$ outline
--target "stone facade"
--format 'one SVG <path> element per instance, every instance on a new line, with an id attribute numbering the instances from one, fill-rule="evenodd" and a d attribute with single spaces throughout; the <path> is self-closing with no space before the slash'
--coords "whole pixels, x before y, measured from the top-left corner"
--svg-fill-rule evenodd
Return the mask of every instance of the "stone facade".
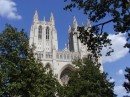
<path id="1" fill-rule="evenodd" d="M 48 67 L 46 68 L 51 69 L 56 76 L 60 83 L 62 83 L 67 84 L 68 78 L 69 80 L 68 73 L 75 69 L 72 63 L 73 59 L 87 57 L 89 53 L 88 51 L 87 53 L 87 46 L 82 44 L 78 38 L 79 32 L 78 33 L 77 28 L 78 24 L 77 21 L 75 17 L 73 19 L 73 27 L 69 26 L 68 33 L 68 42 L 64 50 L 60 51 L 59 49 L 58 51 L 58 43 L 57 32 L 55 26 L 55 22 L 53 14 L 51 12 L 50 21 L 45 21 L 45 17 L 41 22 L 38 18 L 38 13 L 36 10 L 33 19 L 33 24 L 31 25 L 30 34 L 30 41 L 29 39 L 30 47 L 33 43 L 36 47 L 36 48 L 34 52 L 36 57 L 36 58 L 40 59 L 43 64 L 43 66 Z M 87 25 L 90 26 L 90 24 Z M 88 22 L 89 24 L 89 21 Z"/>

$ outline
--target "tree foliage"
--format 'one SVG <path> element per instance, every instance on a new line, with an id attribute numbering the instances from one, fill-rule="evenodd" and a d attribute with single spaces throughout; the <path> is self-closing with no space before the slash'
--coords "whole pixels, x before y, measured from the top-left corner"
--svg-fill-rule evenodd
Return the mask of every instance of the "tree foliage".
<path id="1" fill-rule="evenodd" d="M 116 33 L 114 34 L 125 33 L 127 36 L 127 43 L 123 46 L 126 47 L 129 49 L 130 52 L 130 0 L 63 0 L 68 3 L 66 7 L 63 9 L 72 11 L 73 8 L 76 8 L 83 11 L 84 14 L 87 15 L 91 22 L 92 22 L 96 25 L 91 26 L 86 29 L 85 27 L 78 27 L 79 33 L 80 31 L 80 35 L 79 37 L 81 41 L 82 42 L 88 46 L 88 50 L 89 50 L 94 54 L 93 56 L 97 58 L 98 55 L 101 55 L 101 51 L 103 47 L 109 46 L 110 49 L 109 50 L 107 53 L 107 55 L 111 55 L 109 54 L 114 51 L 110 46 L 112 45 L 110 40 L 108 38 L 109 33 L 112 33 L 104 30 L 105 26 L 110 25 L 112 25 L 113 28 L 110 30 Z M 126 73 L 125 77 L 129 80 L 123 84 L 127 91 L 128 92 L 130 92 L 130 69 L 128 68 L 126 68 L 127 75 Z"/>
<path id="2" fill-rule="evenodd" d="M 109 79 L 107 79 L 107 74 L 103 72 L 102 74 L 101 71 L 99 69 L 100 66 L 96 65 L 91 61 L 85 58 L 86 59 L 80 60 L 78 60 L 73 63 L 76 65 L 77 69 L 71 73 L 70 78 L 68 84 L 64 87 L 66 91 L 62 92 L 64 96 L 62 97 L 116 97 L 116 95 L 115 95 L 113 90 L 114 86 L 114 83 L 109 82 Z"/>
<path id="3" fill-rule="evenodd" d="M 58 83 L 56 79 L 53 77 L 52 73 L 47 73 L 40 62 L 34 58 L 33 49 L 29 47 L 28 38 L 24 31 L 24 30 L 19 31 L 15 28 L 10 25 L 7 25 L 7 26 L 3 32 L 1 33 L 0 34 L 0 97 L 15 97 L 19 96 L 24 97 L 55 97 L 55 93 L 57 92 L 57 87 Z"/>
<path id="4" fill-rule="evenodd" d="M 109 31 L 104 31 L 104 26 L 108 24 L 113 25 L 112 31 L 116 33 L 114 34 L 123 33 L 127 33 L 127 42 L 124 47 L 126 47 L 130 49 L 130 32 L 129 34 L 130 26 L 130 1 L 128 0 L 63 0 L 68 3 L 66 7 L 64 8 L 65 10 L 69 9 L 72 11 L 73 8 L 76 8 L 83 11 L 83 13 L 87 15 L 91 22 L 92 22 L 96 25 L 91 26 L 93 27 L 88 27 L 86 30 L 85 27 L 79 27 L 79 31 L 81 32 L 79 37 L 83 43 L 87 44 L 88 46 L 88 50 L 91 50 L 93 53 L 95 57 L 97 53 L 100 54 L 101 54 L 101 51 L 102 47 L 107 46 L 111 46 L 110 40 L 107 38 Z M 110 55 L 111 52 L 113 52 L 113 49 L 110 47 L 110 49 L 107 54 L 108 55 Z M 92 30 L 89 30 L 90 29 Z"/>
<path id="5" fill-rule="evenodd" d="M 128 93 L 130 93 L 130 68 L 127 67 L 125 70 L 127 74 L 125 74 L 125 78 L 126 78 L 128 82 L 124 82 L 123 86 L 124 86 Z"/>

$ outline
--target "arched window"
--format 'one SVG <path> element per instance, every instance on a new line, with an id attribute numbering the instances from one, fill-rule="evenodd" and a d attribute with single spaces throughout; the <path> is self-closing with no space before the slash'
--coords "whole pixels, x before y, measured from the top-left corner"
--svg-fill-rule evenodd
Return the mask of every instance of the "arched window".
<path id="1" fill-rule="evenodd" d="M 41 40 L 42 38 L 42 26 L 39 26 L 38 31 L 38 39 Z"/>
<path id="2" fill-rule="evenodd" d="M 59 58 L 59 56 L 58 52 L 56 56 L 57 58 L 58 60 Z"/>
<path id="3" fill-rule="evenodd" d="M 66 59 L 66 55 L 64 53 L 64 59 Z"/>
<path id="4" fill-rule="evenodd" d="M 67 59 L 69 59 L 69 53 L 67 56 Z"/>
<path id="5" fill-rule="evenodd" d="M 46 30 L 46 40 L 49 40 L 49 27 L 47 27 Z"/>

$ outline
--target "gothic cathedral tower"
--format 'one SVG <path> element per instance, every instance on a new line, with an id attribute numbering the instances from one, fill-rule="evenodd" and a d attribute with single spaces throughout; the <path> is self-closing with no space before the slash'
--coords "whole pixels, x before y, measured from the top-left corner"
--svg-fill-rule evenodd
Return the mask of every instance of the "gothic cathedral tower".
<path id="1" fill-rule="evenodd" d="M 90 53 L 87 51 L 87 45 L 85 45 L 82 43 L 81 42 L 79 38 L 77 37 L 79 37 L 79 33 L 80 33 L 77 29 L 78 25 L 75 15 L 73 18 L 73 27 L 69 26 L 68 33 L 68 49 L 72 52 L 80 52 L 81 56 L 81 58 L 86 57 L 88 57 L 86 56 Z M 86 29 L 88 26 L 87 24 L 87 26 Z M 89 22 L 88 20 L 87 22 Z"/>
<path id="2" fill-rule="evenodd" d="M 38 13 L 36 10 L 33 18 L 33 23 L 31 27 L 30 34 L 30 45 L 34 44 L 36 47 L 36 51 L 40 51 L 53 52 L 51 51 L 55 48 L 57 51 L 58 49 L 58 45 L 57 36 L 57 32 L 55 27 L 55 23 L 53 14 L 51 12 L 50 21 L 48 22 L 46 22 L 44 17 L 43 21 L 39 21 L 38 17 Z"/>

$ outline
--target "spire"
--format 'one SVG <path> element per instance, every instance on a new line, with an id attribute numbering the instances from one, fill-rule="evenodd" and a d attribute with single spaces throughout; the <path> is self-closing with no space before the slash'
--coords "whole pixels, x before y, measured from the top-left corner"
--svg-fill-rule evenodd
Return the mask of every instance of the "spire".
<path id="1" fill-rule="evenodd" d="M 44 15 L 43 21 L 45 22 L 45 17 Z"/>
<path id="2" fill-rule="evenodd" d="M 38 13 L 36 9 L 33 19 L 33 21 L 36 22 L 38 21 Z"/>
<path id="3" fill-rule="evenodd" d="M 91 28 L 91 24 L 89 18 L 87 21 L 87 25 L 86 30 L 87 28 L 89 32 Z"/>
<path id="4" fill-rule="evenodd" d="M 76 17 L 74 15 L 73 20 L 73 25 L 76 30 L 78 25 L 77 22 Z"/>
<path id="5" fill-rule="evenodd" d="M 70 34 L 71 30 L 71 26 L 69 25 L 68 31 Z"/>
<path id="6" fill-rule="evenodd" d="M 65 44 L 65 48 L 67 48 L 67 44 Z"/>
<path id="7" fill-rule="evenodd" d="M 82 26 L 84 26 L 84 23 L 82 21 Z"/>
<path id="8" fill-rule="evenodd" d="M 69 51 L 66 43 L 65 46 L 64 51 Z"/>
<path id="9" fill-rule="evenodd" d="M 52 25 L 55 25 L 54 17 L 52 12 L 51 11 L 50 22 Z"/>
<path id="10" fill-rule="evenodd" d="M 87 27 L 91 27 L 91 24 L 89 18 L 87 21 Z"/>

